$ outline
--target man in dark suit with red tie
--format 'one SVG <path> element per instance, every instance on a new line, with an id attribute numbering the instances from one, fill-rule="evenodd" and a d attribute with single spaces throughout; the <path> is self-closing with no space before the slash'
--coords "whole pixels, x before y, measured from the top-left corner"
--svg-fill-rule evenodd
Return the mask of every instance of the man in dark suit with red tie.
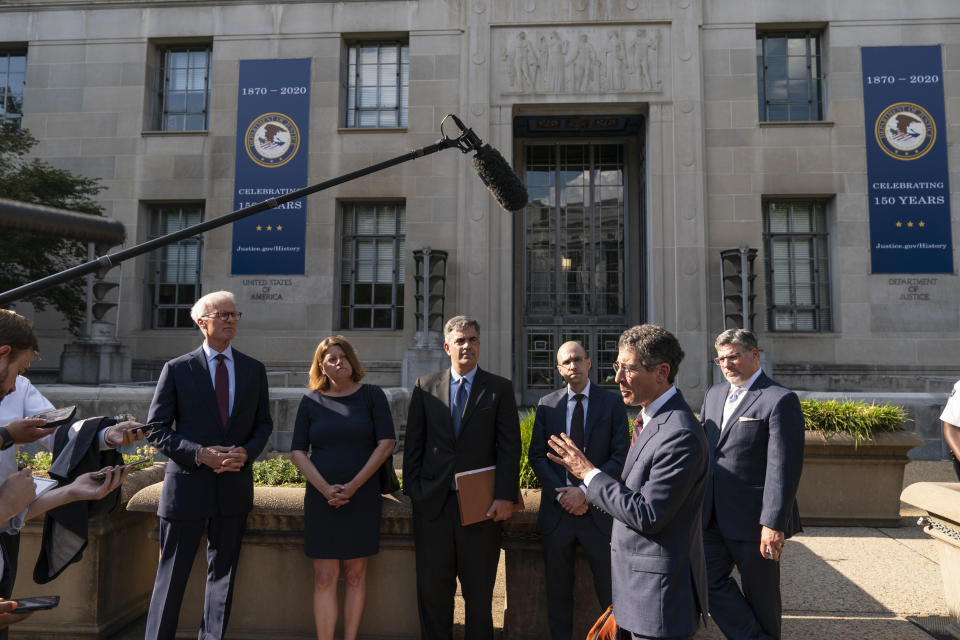
<path id="1" fill-rule="evenodd" d="M 710 447 L 710 473 L 703 505 L 703 540 L 708 569 L 710 614 L 726 637 L 739 640 L 781 638 L 780 559 L 786 539 L 802 530 L 795 497 L 802 472 L 805 424 L 798 396 L 772 380 L 761 370 L 756 335 L 745 329 L 730 329 L 720 334 L 715 341 L 716 361 L 727 381 L 711 386 L 705 396 L 700 415 Z M 731 576 L 734 565 L 740 575 L 740 584 Z"/>
<path id="2" fill-rule="evenodd" d="M 151 431 L 147 438 L 168 459 L 158 513 L 160 520 L 160 560 L 146 624 L 146 640 L 174 639 L 183 595 L 201 537 L 207 536 L 207 577 L 203 615 L 198 640 L 220 640 L 224 635 L 229 617 L 233 586 L 246 519 L 252 506 L 253 486 L 252 463 L 264 448 L 273 427 L 269 411 L 267 378 L 264 364 L 231 348 L 239 317 L 232 292 L 218 291 L 200 298 L 190 312 L 205 338 L 203 346 L 164 364 L 148 415 L 148 422 L 163 423 Z"/>
<path id="3" fill-rule="evenodd" d="M 452 634 L 456 582 L 459 578 L 465 605 L 465 640 L 493 640 L 492 598 L 500 552 L 501 522 L 511 516 L 518 491 L 521 444 L 519 421 L 511 381 L 482 370 L 477 366 L 480 341 L 478 321 L 468 316 L 455 316 L 444 327 L 445 351 L 451 359 L 451 368 L 419 378 L 413 390 L 407 419 L 403 466 L 404 491 L 412 501 L 421 638 L 428 640 L 449 640 Z M 462 526 L 453 478 L 456 473 L 495 466 L 494 498 L 486 514 L 489 520 Z"/>
<path id="4" fill-rule="evenodd" d="M 590 382 L 591 360 L 578 342 L 567 342 L 557 351 L 557 369 L 568 385 L 542 398 L 537 407 L 529 451 L 529 461 L 542 487 L 537 523 L 544 554 L 548 617 L 551 640 L 571 640 L 573 631 L 573 590 L 575 555 L 578 543 L 584 550 L 590 565 L 601 614 L 612 602 L 610 563 L 611 516 L 586 501 L 586 487 L 561 466 L 547 458 L 547 442 L 551 435 L 566 433 L 598 468 L 615 477 L 620 475 L 629 444 L 625 409 L 620 397 Z"/>
<path id="5" fill-rule="evenodd" d="M 587 486 L 587 500 L 612 515 L 611 566 L 613 593 L 613 612 L 623 638 L 684 640 L 692 637 L 705 617 L 707 605 L 706 573 L 701 534 L 701 511 L 708 467 L 706 436 L 674 383 L 677 371 L 684 355 L 677 338 L 661 327 L 647 324 L 628 328 L 619 338 L 617 362 L 613 366 L 624 404 L 641 407 L 621 475 L 610 475 L 592 463 L 567 434 L 551 435 L 549 445 L 553 450 L 548 459 L 561 464 Z"/>

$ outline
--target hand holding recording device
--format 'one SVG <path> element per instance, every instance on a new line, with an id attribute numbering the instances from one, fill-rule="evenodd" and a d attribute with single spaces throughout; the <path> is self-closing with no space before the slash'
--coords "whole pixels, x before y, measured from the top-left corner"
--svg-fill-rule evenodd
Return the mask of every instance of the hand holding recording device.
<path id="1" fill-rule="evenodd" d="M 67 423 L 72 419 L 76 412 L 76 405 L 72 405 L 63 408 L 46 411 L 31 417 L 47 420 L 46 424 L 40 426 L 39 428 L 54 428 Z"/>
<path id="2" fill-rule="evenodd" d="M 42 610 L 48 610 L 58 606 L 61 597 L 57 595 L 48 595 L 46 596 L 38 596 L 22 598 L 10 598 L 18 603 L 16 609 L 12 612 L 13 614 Z"/>
<path id="3" fill-rule="evenodd" d="M 118 467 L 119 472 L 128 468 L 132 469 L 145 464 L 152 462 L 152 459 L 144 457 L 125 464 Z M 106 471 L 99 471 L 91 475 L 91 477 L 96 480 L 104 480 L 106 477 Z"/>

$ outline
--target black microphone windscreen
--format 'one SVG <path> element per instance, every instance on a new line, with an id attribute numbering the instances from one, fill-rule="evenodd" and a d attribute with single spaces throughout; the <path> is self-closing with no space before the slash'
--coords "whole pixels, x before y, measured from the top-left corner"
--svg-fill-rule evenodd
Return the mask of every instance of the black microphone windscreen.
<path id="1" fill-rule="evenodd" d="M 473 161 L 476 172 L 503 209 L 514 212 L 522 209 L 528 203 L 528 194 L 525 186 L 501 154 L 487 143 L 478 149 Z"/>

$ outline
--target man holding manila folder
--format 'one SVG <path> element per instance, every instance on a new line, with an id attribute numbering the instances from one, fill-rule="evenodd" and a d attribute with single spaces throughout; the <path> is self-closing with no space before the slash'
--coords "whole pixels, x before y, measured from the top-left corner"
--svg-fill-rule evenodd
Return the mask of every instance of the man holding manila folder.
<path id="1" fill-rule="evenodd" d="M 588 559 L 601 612 L 612 603 L 610 559 L 612 516 L 587 503 L 585 485 L 566 471 L 563 466 L 547 459 L 547 441 L 552 435 L 567 434 L 592 463 L 615 478 L 621 473 L 629 444 L 625 406 L 619 396 L 590 382 L 591 360 L 579 343 L 570 341 L 562 345 L 557 353 L 557 369 L 568 385 L 541 399 L 537 407 L 529 451 L 529 461 L 542 487 L 537 526 L 541 536 L 545 567 L 548 620 L 551 640 L 571 640 L 573 633 L 574 604 L 573 595 L 574 569 L 577 545 L 583 548 Z"/>
<path id="2" fill-rule="evenodd" d="M 421 377 L 413 389 L 407 420 L 403 466 L 404 492 L 411 497 L 416 555 L 417 589 L 421 637 L 427 640 L 448 640 L 452 634 L 456 582 L 459 578 L 465 605 L 465 640 L 493 639 L 492 598 L 500 552 L 501 522 L 511 517 L 518 494 L 521 436 L 512 382 L 477 367 L 480 343 L 479 322 L 470 316 L 455 316 L 444 326 L 444 349 L 451 361 L 451 368 Z M 487 519 L 469 525 L 462 525 L 454 474 L 495 466 L 493 500 L 486 512 Z"/>

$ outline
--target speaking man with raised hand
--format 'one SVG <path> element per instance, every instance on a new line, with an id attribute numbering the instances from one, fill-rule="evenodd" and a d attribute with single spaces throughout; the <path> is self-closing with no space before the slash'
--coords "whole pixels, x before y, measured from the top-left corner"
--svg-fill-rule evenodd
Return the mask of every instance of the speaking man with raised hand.
<path id="1" fill-rule="evenodd" d="M 677 339 L 660 326 L 645 324 L 627 329 L 619 339 L 617 361 L 613 366 L 624 404 L 642 408 L 633 427 L 632 441 L 620 476 L 610 474 L 595 466 L 567 434 L 551 435 L 549 459 L 560 464 L 587 486 L 587 501 L 613 516 L 611 559 L 614 616 L 625 638 L 691 638 L 707 613 L 706 574 L 701 536 L 701 512 L 708 467 L 707 443 L 702 428 L 673 382 L 684 354 Z"/>

